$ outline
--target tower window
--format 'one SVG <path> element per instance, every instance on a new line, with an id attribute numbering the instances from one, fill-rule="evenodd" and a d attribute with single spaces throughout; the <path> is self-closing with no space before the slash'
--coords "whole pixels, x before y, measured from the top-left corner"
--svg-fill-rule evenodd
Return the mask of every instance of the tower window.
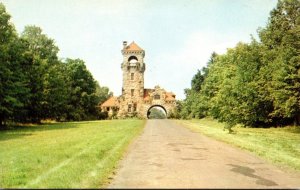
<path id="1" fill-rule="evenodd" d="M 131 96 L 134 96 L 134 89 L 131 89 Z"/>
<path id="2" fill-rule="evenodd" d="M 128 112 L 131 112 L 132 106 L 130 103 L 128 106 Z"/>
<path id="3" fill-rule="evenodd" d="M 138 60 L 136 56 L 130 56 L 128 60 L 128 62 L 132 63 L 136 63 Z"/>
<path id="4" fill-rule="evenodd" d="M 134 73 L 131 73 L 131 80 L 134 80 Z"/>

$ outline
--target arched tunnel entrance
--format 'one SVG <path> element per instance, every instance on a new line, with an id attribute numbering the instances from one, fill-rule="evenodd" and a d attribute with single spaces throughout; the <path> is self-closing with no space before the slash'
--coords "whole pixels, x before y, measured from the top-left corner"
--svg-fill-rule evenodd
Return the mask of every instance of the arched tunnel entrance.
<path id="1" fill-rule="evenodd" d="M 166 119 L 167 117 L 167 112 L 165 108 L 163 106 L 159 105 L 152 105 L 147 111 L 147 118 L 150 119 Z"/>

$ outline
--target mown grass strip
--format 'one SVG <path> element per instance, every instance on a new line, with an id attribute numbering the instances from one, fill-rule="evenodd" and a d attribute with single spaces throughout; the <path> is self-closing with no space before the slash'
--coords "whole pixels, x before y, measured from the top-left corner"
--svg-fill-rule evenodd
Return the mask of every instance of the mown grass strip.
<path id="1" fill-rule="evenodd" d="M 291 168 L 300 171 L 300 127 L 296 127 L 292 126 L 283 128 L 251 128 L 237 127 L 233 128 L 234 132 L 233 134 L 228 134 L 228 131 L 224 131 L 224 125 L 214 120 L 207 118 L 203 119 L 197 120 L 177 120 L 176 122 L 182 124 L 188 128 L 194 131 L 201 133 L 205 135 L 216 139 L 236 146 L 242 149 L 248 150 L 265 159 L 270 161 L 279 166 Z"/>
<path id="2" fill-rule="evenodd" d="M 145 121 L 139 120 L 114 120 L 110 121 L 61 123 L 46 125 L 15 128 L 11 130 L 0 131 L 0 187 L 5 188 L 97 188 L 105 186 L 109 177 L 117 165 L 128 145 L 132 140 L 135 137 L 142 131 Z"/>

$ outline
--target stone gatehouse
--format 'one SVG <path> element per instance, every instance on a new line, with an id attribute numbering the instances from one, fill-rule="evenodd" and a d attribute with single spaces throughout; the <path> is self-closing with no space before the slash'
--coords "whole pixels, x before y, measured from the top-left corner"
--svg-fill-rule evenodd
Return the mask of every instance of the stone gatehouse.
<path id="1" fill-rule="evenodd" d="M 110 116 L 114 115 L 119 118 L 123 118 L 133 116 L 135 116 L 143 118 L 147 118 L 150 112 L 149 111 L 151 108 L 157 106 L 163 108 L 167 115 L 176 107 L 176 103 L 175 94 L 171 92 L 168 92 L 162 88 L 156 86 L 152 89 L 144 88 L 144 74 L 146 67 L 145 62 L 144 64 L 145 51 L 141 48 L 134 42 L 128 45 L 125 40 L 123 43 L 123 49 L 121 50 L 123 57 L 123 61 L 121 67 L 123 74 L 122 94 L 118 97 L 111 97 L 107 100 L 100 106 L 102 111 L 107 111 Z"/>

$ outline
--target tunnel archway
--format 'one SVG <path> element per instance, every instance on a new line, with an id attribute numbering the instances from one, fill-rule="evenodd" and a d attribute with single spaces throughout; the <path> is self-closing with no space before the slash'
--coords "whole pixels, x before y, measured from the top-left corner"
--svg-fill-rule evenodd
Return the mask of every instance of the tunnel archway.
<path id="1" fill-rule="evenodd" d="M 167 117 L 167 110 L 161 105 L 153 105 L 149 107 L 147 111 L 147 118 L 150 119 L 152 119 L 148 116 L 151 116 L 151 109 L 157 108 L 156 109 L 162 110 L 163 114 L 164 114 L 164 118 L 160 118 L 162 119 L 166 119 Z"/>

